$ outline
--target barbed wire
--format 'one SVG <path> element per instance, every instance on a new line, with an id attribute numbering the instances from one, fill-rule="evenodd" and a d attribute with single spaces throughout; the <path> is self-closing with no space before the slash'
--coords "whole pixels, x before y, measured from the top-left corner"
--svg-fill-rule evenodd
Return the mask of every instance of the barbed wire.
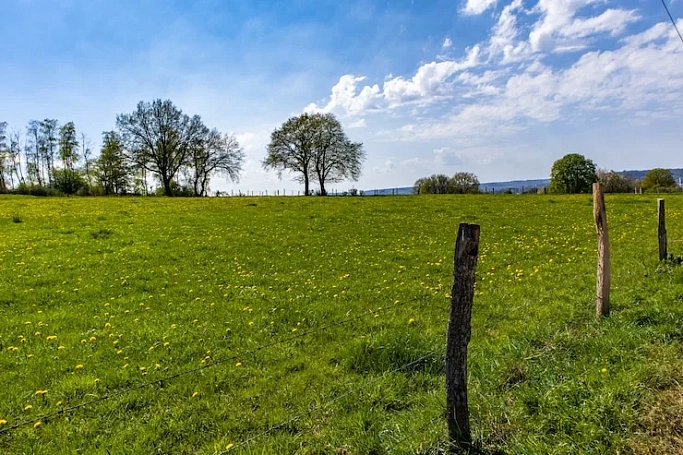
<path id="1" fill-rule="evenodd" d="M 398 367 L 388 372 L 383 373 L 380 377 L 367 381 L 359 386 L 349 390 L 321 404 L 314 406 L 292 418 L 278 424 L 272 426 L 248 439 L 236 444 L 228 449 L 218 453 L 218 455 L 222 455 L 228 452 L 244 447 L 259 438 L 265 436 L 278 429 L 297 421 L 342 399 L 358 392 L 363 389 L 378 383 L 386 379 L 390 375 L 417 364 L 435 355 L 435 351 L 430 351 L 419 358 Z"/>

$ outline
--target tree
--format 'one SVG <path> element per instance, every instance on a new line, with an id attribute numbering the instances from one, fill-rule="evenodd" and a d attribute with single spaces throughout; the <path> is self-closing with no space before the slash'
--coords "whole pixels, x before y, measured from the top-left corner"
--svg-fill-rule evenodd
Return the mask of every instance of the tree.
<path id="1" fill-rule="evenodd" d="M 136 111 L 131 114 L 118 114 L 116 120 L 116 125 L 129 160 L 157 176 L 163 185 L 165 196 L 173 196 L 171 183 L 182 167 L 186 165 L 193 150 L 200 146 L 206 129 L 199 116 L 190 117 L 184 113 L 169 100 L 162 101 L 158 99 L 150 103 L 140 102 L 137 106 Z"/>
<path id="2" fill-rule="evenodd" d="M 0 122 L 0 189 L 7 189 L 6 174 L 12 175 L 9 169 L 9 148 L 7 142 L 7 135 L 6 131 L 7 127 L 7 122 Z"/>
<path id="3" fill-rule="evenodd" d="M 54 179 L 54 186 L 62 192 L 66 194 L 71 194 L 76 193 L 81 186 L 83 186 L 84 182 L 82 177 L 75 168 L 78 158 L 78 141 L 75 126 L 73 122 L 68 122 L 61 127 L 59 131 L 59 157 L 62 163 L 63 169 L 57 169 L 53 167 L 52 172 Z"/>
<path id="4" fill-rule="evenodd" d="M 295 172 L 294 180 L 304 183 L 304 194 L 310 195 L 310 181 L 317 181 L 320 185 L 320 194 L 326 194 L 326 183 L 338 182 L 348 179 L 357 180 L 361 171 L 361 164 L 365 157 L 362 143 L 351 142 L 345 134 L 341 125 L 333 114 L 311 114 L 305 113 L 288 120 L 271 134 L 271 140 L 267 148 L 267 155 L 263 163 L 264 168 L 277 170 L 279 177 L 284 171 Z"/>
<path id="5" fill-rule="evenodd" d="M 450 189 L 453 193 L 458 194 L 462 194 L 479 193 L 479 181 L 477 177 L 473 173 L 465 172 L 457 172 L 450 180 Z"/>
<path id="6" fill-rule="evenodd" d="M 29 184 L 33 184 L 37 183 L 40 186 L 44 185 L 41 176 L 41 150 L 44 149 L 42 136 L 40 133 L 40 122 L 34 120 L 30 120 L 27 127 L 26 136 L 26 141 L 24 149 L 24 160 L 26 168 L 27 179 Z"/>
<path id="7" fill-rule="evenodd" d="M 54 119 L 45 119 L 39 123 L 40 133 L 42 139 L 39 143 L 39 151 L 43 165 L 47 168 L 47 180 L 50 185 L 52 182 L 55 157 L 55 150 L 58 145 L 58 120 Z M 45 177 L 42 173 L 43 169 L 41 168 L 42 181 L 45 181 Z"/>
<path id="8" fill-rule="evenodd" d="M 588 193 L 592 191 L 592 184 L 598 180 L 596 171 L 596 167 L 593 161 L 579 154 L 568 154 L 553 163 L 551 171 L 551 181 L 549 187 L 549 192 L 560 193 Z"/>
<path id="9" fill-rule="evenodd" d="M 452 193 L 451 184 L 449 177 L 443 174 L 435 174 L 430 177 L 424 179 L 420 187 L 419 194 L 447 194 Z"/>
<path id="10" fill-rule="evenodd" d="M 630 193 L 634 191 L 636 182 L 633 178 L 629 178 L 614 171 L 598 170 L 597 174 L 598 180 L 601 184 L 605 193 Z"/>
<path id="11" fill-rule="evenodd" d="M 642 187 L 647 191 L 670 191 L 676 187 L 676 183 L 669 169 L 656 168 L 649 170 L 642 182 Z"/>
<path id="12" fill-rule="evenodd" d="M 98 179 L 103 188 L 105 195 L 121 193 L 125 193 L 129 185 L 130 171 L 124 151 L 123 143 L 117 132 L 112 131 L 103 133 L 103 143 L 100 155 L 96 161 L 95 166 L 95 171 Z"/>
<path id="13" fill-rule="evenodd" d="M 80 143 L 81 151 L 81 156 L 84 162 L 83 167 L 84 174 L 87 181 L 88 185 L 92 185 L 91 176 L 91 170 L 92 162 L 91 158 L 92 150 L 92 145 L 85 133 L 81 133 L 81 139 Z"/>
<path id="14" fill-rule="evenodd" d="M 195 195 L 200 196 L 207 195 L 210 178 L 212 174 L 221 174 L 233 181 L 238 181 L 245 155 L 234 135 L 223 135 L 215 129 L 211 130 L 206 129 L 203 139 L 199 145 L 193 149 L 190 159 L 190 179 Z"/>
<path id="15" fill-rule="evenodd" d="M 262 164 L 265 169 L 275 169 L 280 177 L 285 170 L 296 173 L 294 180 L 304 183 L 304 195 L 310 195 L 310 182 L 313 165 L 313 151 L 315 136 L 315 132 L 311 125 L 314 116 L 305 113 L 299 116 L 288 119 L 282 126 L 271 133 L 271 140 L 267 147 L 267 155 Z"/>
<path id="16" fill-rule="evenodd" d="M 313 159 L 314 179 L 318 181 L 321 195 L 327 195 L 325 184 L 339 182 L 349 179 L 357 181 L 360 175 L 365 154 L 362 143 L 352 142 L 347 138 L 340 123 L 332 113 L 326 114 L 315 114 L 311 116 L 311 128 L 315 131 L 313 147 Z"/>
<path id="17" fill-rule="evenodd" d="M 413 188 L 412 190 L 413 194 L 420 194 L 421 192 L 422 185 L 429 179 L 427 178 L 418 178 L 414 183 Z"/>

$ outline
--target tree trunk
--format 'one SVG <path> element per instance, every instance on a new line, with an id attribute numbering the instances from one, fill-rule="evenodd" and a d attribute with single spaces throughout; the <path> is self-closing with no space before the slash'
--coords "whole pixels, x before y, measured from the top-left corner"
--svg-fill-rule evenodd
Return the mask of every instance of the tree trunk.
<path id="1" fill-rule="evenodd" d="M 309 189 L 310 183 L 308 174 L 307 173 L 304 173 L 304 179 L 305 191 L 305 195 L 308 196 L 310 195 Z"/>
<path id="2" fill-rule="evenodd" d="M 171 186 L 171 179 L 162 174 L 162 180 L 164 188 L 164 192 L 166 196 L 171 197 L 173 196 Z"/>
<path id="3" fill-rule="evenodd" d="M 325 188 L 325 179 L 319 172 L 318 174 L 318 178 L 320 186 L 320 192 L 321 196 L 326 196 L 327 194 L 327 192 Z"/>

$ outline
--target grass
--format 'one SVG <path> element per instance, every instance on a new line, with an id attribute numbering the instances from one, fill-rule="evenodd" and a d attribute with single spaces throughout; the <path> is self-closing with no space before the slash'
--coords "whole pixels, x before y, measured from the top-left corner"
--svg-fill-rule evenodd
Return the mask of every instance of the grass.
<path id="1" fill-rule="evenodd" d="M 683 402 L 683 268 L 675 262 L 657 262 L 656 197 L 629 195 L 606 197 L 613 266 L 612 315 L 603 321 L 594 318 L 596 245 L 590 196 L 480 196 L 341 198 L 241 198 L 217 199 L 0 197 L 0 423 L 1 430 L 83 402 L 91 404 L 0 434 L 0 453 L 68 454 L 75 453 L 219 453 L 232 444 L 230 453 L 369 454 L 438 454 L 445 446 L 443 359 L 455 232 L 460 221 L 481 223 L 482 229 L 469 364 L 470 409 L 473 432 L 482 453 L 644 453 L 681 453 L 680 406 Z M 671 253 L 681 255 L 683 197 L 667 194 L 667 224 Z"/>

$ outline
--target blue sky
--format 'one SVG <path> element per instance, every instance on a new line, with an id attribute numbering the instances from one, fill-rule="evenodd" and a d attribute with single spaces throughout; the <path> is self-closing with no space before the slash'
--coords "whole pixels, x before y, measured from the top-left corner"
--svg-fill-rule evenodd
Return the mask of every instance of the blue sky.
<path id="1" fill-rule="evenodd" d="M 56 118 L 63 122 L 71 121 L 99 147 L 101 131 L 113 129 L 117 113 L 133 112 L 138 101 L 169 98 L 186 113 L 201 115 L 207 125 L 236 134 L 248 157 L 239 185 L 216 180 L 212 188 L 252 190 L 298 189 L 299 184 L 260 169 L 270 132 L 289 117 L 305 111 L 335 112 L 351 139 L 364 142 L 368 158 L 360 182 L 339 184 L 338 189 L 407 186 L 419 177 L 435 173 L 474 172 L 484 181 L 547 177 L 552 163 L 566 153 L 583 153 L 601 167 L 615 170 L 681 166 L 681 122 L 683 110 L 683 46 L 658 1 L 551 0 L 375 1 L 195 1 L 3 0 L 0 5 L 2 54 L 0 78 L 0 119 L 21 130 L 30 119 Z M 683 15 L 683 3 L 676 1 L 670 7 L 676 20 Z"/>

